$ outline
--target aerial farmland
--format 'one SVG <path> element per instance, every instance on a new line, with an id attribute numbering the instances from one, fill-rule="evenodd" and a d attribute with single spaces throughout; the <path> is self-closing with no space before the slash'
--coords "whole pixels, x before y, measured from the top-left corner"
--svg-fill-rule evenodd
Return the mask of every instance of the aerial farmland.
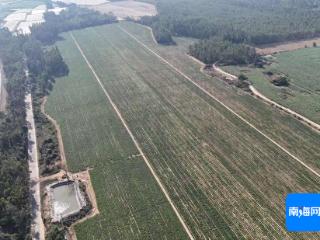
<path id="1" fill-rule="evenodd" d="M 65 41 L 57 44 L 71 70 L 71 74 L 65 79 L 59 79 L 47 103 L 47 111 L 58 120 L 61 126 L 69 167 L 75 172 L 87 167 L 94 168 L 91 173 L 100 211 L 100 215 L 75 227 L 78 239 L 102 239 L 106 238 L 143 239 L 147 235 L 152 239 L 161 236 L 172 236 L 172 225 L 181 230 L 173 233 L 182 236 L 189 231 L 194 239 L 205 239 L 209 236 L 215 239 L 230 238 L 255 238 L 318 239 L 317 235 L 288 233 L 280 223 L 284 221 L 283 202 L 288 191 L 313 192 L 319 191 L 318 178 L 319 164 L 313 156 L 319 156 L 317 149 L 320 140 L 317 133 L 290 117 L 230 87 L 225 87 L 223 82 L 211 78 L 200 72 L 200 66 L 182 52 L 185 39 L 177 39 L 182 42 L 180 47 L 159 47 L 153 41 L 149 30 L 136 24 L 119 24 L 64 34 Z M 167 202 L 163 194 L 154 194 L 159 185 L 144 163 L 143 154 L 152 167 L 161 183 L 169 194 L 169 198 L 178 210 L 178 215 Z M 144 166 L 144 178 L 151 178 L 143 184 L 139 181 L 141 174 L 135 175 L 139 165 Z M 119 211 L 124 213 L 112 226 L 108 224 Z M 141 205 L 141 196 L 149 200 Z M 179 220 L 179 215 L 187 228 L 187 232 Z M 129 175 L 128 169 L 137 169 Z M 124 185 L 126 178 L 131 180 Z M 147 210 L 150 205 L 154 211 Z M 138 143 L 139 149 L 134 144 Z"/>
<path id="2" fill-rule="evenodd" d="M 320 0 L 309 1 L 235 0 L 60 0 L 0 0 L 0 203 L 0 239 L 71 240 L 172 240 L 270 239 L 303 240 L 320 239 L 320 114 L 319 49 Z"/>

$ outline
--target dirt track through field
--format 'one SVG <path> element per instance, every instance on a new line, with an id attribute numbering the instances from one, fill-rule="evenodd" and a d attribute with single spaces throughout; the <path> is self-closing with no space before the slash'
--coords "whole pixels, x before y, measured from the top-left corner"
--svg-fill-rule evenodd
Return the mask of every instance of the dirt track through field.
<path id="1" fill-rule="evenodd" d="M 305 163 L 297 157 L 291 153 L 289 151 L 274 140 L 268 136 L 260 130 L 229 107 L 222 102 L 201 86 L 185 74 L 178 69 L 157 53 L 151 49 L 138 39 L 130 33 L 120 26 L 118 26 L 121 30 L 129 36 L 143 47 L 161 60 L 161 61 L 169 66 L 176 72 L 182 76 L 191 83 L 211 98 L 220 104 L 230 112 L 257 132 L 260 134 L 287 154 L 311 172 L 318 177 L 320 177 L 320 174 Z"/>
<path id="2" fill-rule="evenodd" d="M 120 120 L 122 124 L 125 128 L 126 130 L 140 154 L 156 181 L 169 203 L 176 215 L 182 225 L 190 240 L 194 240 L 194 238 L 192 234 L 178 210 L 171 198 L 165 187 L 156 173 L 147 157 L 145 155 L 140 146 L 140 145 L 131 131 L 118 108 L 115 104 L 107 91 L 101 81 L 99 77 L 96 73 L 93 67 L 88 60 L 85 55 L 77 41 L 72 33 L 70 33 L 71 37 L 88 66 L 92 72 L 94 76 L 104 93 Z"/>

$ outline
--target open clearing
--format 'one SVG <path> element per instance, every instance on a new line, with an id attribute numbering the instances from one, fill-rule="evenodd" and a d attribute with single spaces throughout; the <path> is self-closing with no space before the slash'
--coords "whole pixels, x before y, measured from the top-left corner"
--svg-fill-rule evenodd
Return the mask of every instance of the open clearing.
<path id="1" fill-rule="evenodd" d="M 281 43 L 272 44 L 261 46 L 257 48 L 256 49 L 257 53 L 263 55 L 273 54 L 276 53 L 290 51 L 301 49 L 306 47 L 312 47 L 314 42 L 315 43 L 318 45 L 320 45 L 320 38 L 313 38 L 315 39 L 304 40 L 291 42 Z"/>
<path id="2" fill-rule="evenodd" d="M 153 16 L 157 14 L 157 11 L 155 6 L 151 4 L 143 2 L 133 1 L 117 1 L 115 2 L 110 2 L 108 3 L 90 7 L 91 8 L 95 10 L 99 11 L 103 13 L 108 13 L 112 12 L 114 15 L 120 19 L 125 19 L 126 17 L 130 17 L 136 19 L 137 19 L 143 16 Z"/>
<path id="3" fill-rule="evenodd" d="M 76 172 L 87 167 L 94 167 L 91 175 L 100 211 L 99 215 L 75 227 L 78 239 L 187 239 L 185 231 L 147 167 L 140 153 L 104 93 L 105 88 L 147 158 L 164 186 L 195 239 L 233 239 L 238 238 L 261 239 L 319 239 L 319 233 L 287 233 L 284 226 L 285 210 L 284 202 L 287 192 L 315 192 L 320 190 L 320 180 L 315 173 L 320 173 L 319 152 L 320 136 L 296 120 L 217 80 L 209 77 L 199 71 L 199 65 L 185 55 L 188 39 L 177 39 L 178 46 L 156 46 L 147 28 L 131 23 L 123 23 L 75 31 L 73 35 L 101 82 L 101 87 L 69 33 L 62 35 L 66 39 L 57 44 L 70 69 L 70 76 L 57 80 L 46 107 L 47 112 L 56 119 L 61 127 L 69 170 Z M 268 136 L 274 143 L 245 122 L 247 121 Z M 313 172 L 295 160 L 288 152 L 311 168 Z"/>
<path id="4" fill-rule="evenodd" d="M 305 49 L 302 49 L 290 52 L 279 53 L 274 55 L 274 61 L 270 66 L 266 66 L 265 69 L 260 69 L 234 66 L 226 67 L 225 69 L 236 74 L 243 73 L 249 77 L 249 79 L 259 91 L 271 99 L 305 116 L 319 124 L 320 122 L 320 75 L 319 71 L 320 65 L 320 48 L 309 48 Z M 267 75 L 262 72 L 272 71 L 276 73 L 284 74 L 290 78 L 290 87 L 277 87 L 273 85 Z"/>
<path id="5" fill-rule="evenodd" d="M 51 0 L 54 2 L 62 2 L 67 4 L 71 4 L 73 3 L 75 4 L 88 6 L 91 5 L 97 5 L 102 4 L 110 1 L 104 0 Z"/>

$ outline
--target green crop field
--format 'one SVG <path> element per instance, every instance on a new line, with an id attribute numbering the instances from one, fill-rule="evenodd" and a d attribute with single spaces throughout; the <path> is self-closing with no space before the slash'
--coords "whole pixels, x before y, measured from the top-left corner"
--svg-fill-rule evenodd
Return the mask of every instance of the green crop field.
<path id="1" fill-rule="evenodd" d="M 306 49 L 302 49 L 290 52 L 279 53 L 274 55 L 274 61 L 270 66 L 266 66 L 265 69 L 259 69 L 243 67 L 229 66 L 225 69 L 238 75 L 241 72 L 247 75 L 256 88 L 268 97 L 285 106 L 288 107 L 318 123 L 320 123 L 320 77 L 319 69 L 320 65 L 320 48 L 308 48 Z M 264 73 L 267 71 L 272 71 L 276 73 L 284 74 L 290 78 L 290 87 L 277 87 L 272 84 Z"/>
<path id="2" fill-rule="evenodd" d="M 122 23 L 76 31 L 72 33 L 77 42 L 127 123 L 169 194 L 195 239 L 318 239 L 320 235 L 315 233 L 296 234 L 285 232 L 285 197 L 288 192 L 316 192 L 320 190 L 318 175 L 298 162 L 302 161 L 315 171 L 320 172 L 319 152 L 320 136 L 288 115 L 281 113 L 246 94 L 200 72 L 200 66 L 185 54 L 189 39 L 177 39 L 178 46 L 165 47 L 154 44 L 148 29 L 132 23 Z M 93 168 L 91 174 L 100 212 L 98 216 L 75 226 L 78 239 L 188 239 L 175 214 L 153 178 L 123 126 L 69 33 L 63 35 L 64 40 L 57 44 L 70 69 L 69 76 L 57 80 L 47 104 L 46 109 L 61 125 L 69 169 L 76 172 L 89 166 Z M 202 89 L 191 83 L 187 78 L 198 84 Z"/>

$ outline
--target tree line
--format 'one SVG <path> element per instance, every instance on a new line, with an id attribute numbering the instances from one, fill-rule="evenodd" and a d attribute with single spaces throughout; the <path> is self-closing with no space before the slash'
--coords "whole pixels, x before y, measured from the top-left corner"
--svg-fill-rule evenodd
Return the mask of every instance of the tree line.
<path id="1" fill-rule="evenodd" d="M 13 37 L 9 31 L 1 29 L 0 32 L 0 56 L 6 78 L 7 104 L 7 108 L 6 112 L 0 114 L 0 207 L 0 239 L 30 239 L 30 209 L 29 182 L 27 140 L 27 126 L 25 120 L 25 105 L 24 101 L 25 95 L 25 71 L 23 61 L 24 56 L 23 49 L 24 39 L 20 37 Z"/>
<path id="2" fill-rule="evenodd" d="M 257 62 L 258 57 L 254 48 L 244 44 L 237 44 L 221 39 L 212 38 L 207 40 L 202 40 L 189 47 L 189 53 L 193 56 L 205 63 L 210 64 L 217 63 L 226 65 L 245 64 L 249 64 Z"/>
<path id="3" fill-rule="evenodd" d="M 289 0 L 285 1 L 271 0 L 262 0 L 258 1 L 252 0 L 200 0 L 196 1 L 190 0 L 157 0 L 157 8 L 160 15 L 153 17 L 143 17 L 142 22 L 151 25 L 158 23 L 167 28 L 172 35 L 191 37 L 202 39 L 217 36 L 223 36 L 228 40 L 253 44 L 264 44 L 290 40 L 298 40 L 320 35 L 320 0 Z"/>
<path id="4" fill-rule="evenodd" d="M 237 44 L 258 45 L 305 39 L 320 36 L 320 0 L 289 0 L 285 1 L 273 0 L 262 0 L 258 1 L 252 0 L 177 0 L 173 1 L 169 0 L 156 0 L 159 15 L 152 17 L 148 16 L 141 18 L 140 23 L 151 27 L 158 43 L 165 44 L 174 44 L 173 36 L 191 37 L 203 40 L 214 39 L 223 39 L 225 45 Z M 193 48 L 197 48 L 209 44 L 206 48 L 210 50 L 218 49 L 212 47 L 212 41 L 204 41 Z M 247 48 L 243 45 L 235 46 L 231 47 L 244 52 Z M 221 40 L 217 44 L 221 45 Z M 208 53 L 208 55 L 213 55 L 213 53 Z M 204 57 L 208 60 L 209 56 Z"/>
<path id="5" fill-rule="evenodd" d="M 80 8 L 73 4 L 67 5 L 68 9 L 67 11 L 62 11 L 58 16 L 52 12 L 48 12 L 44 14 L 45 23 L 34 25 L 31 29 L 32 35 L 37 39 L 43 43 L 48 44 L 52 44 L 58 39 L 58 35 L 63 32 L 94 26 L 113 23 L 117 21 L 116 17 L 112 15 L 102 14 L 96 11 L 85 8 Z"/>

